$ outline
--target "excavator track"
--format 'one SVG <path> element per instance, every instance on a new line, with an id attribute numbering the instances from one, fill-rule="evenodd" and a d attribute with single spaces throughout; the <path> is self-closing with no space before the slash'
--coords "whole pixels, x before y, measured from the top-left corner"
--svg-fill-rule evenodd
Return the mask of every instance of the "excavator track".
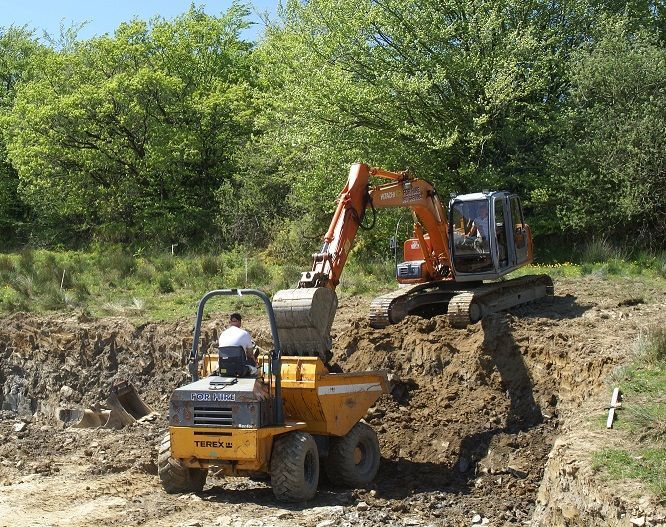
<path id="1" fill-rule="evenodd" d="M 376 298 L 371 303 L 369 319 L 371 327 L 380 329 L 399 322 L 408 315 L 413 314 L 425 308 L 438 306 L 439 312 L 446 312 L 453 327 L 462 328 L 477 322 L 487 315 L 552 295 L 554 291 L 552 280 L 548 275 L 530 275 L 486 284 L 470 284 L 450 282 L 431 282 L 403 288 Z"/>
<path id="2" fill-rule="evenodd" d="M 414 286 L 404 287 L 375 298 L 371 303 L 369 313 L 369 320 L 370 326 L 377 329 L 381 329 L 393 324 L 397 323 L 405 317 L 408 313 L 403 313 L 404 309 L 399 309 L 407 298 L 414 292 L 424 288 L 428 284 L 418 284 Z"/>

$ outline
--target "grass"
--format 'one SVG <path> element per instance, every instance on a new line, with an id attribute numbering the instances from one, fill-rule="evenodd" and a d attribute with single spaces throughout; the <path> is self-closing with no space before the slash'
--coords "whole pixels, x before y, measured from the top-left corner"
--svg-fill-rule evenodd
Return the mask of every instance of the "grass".
<path id="1" fill-rule="evenodd" d="M 136 256 L 115 247 L 103 252 L 28 250 L 17 253 L 0 254 L 0 312 L 30 311 L 40 313 L 58 311 L 84 311 L 95 316 L 124 316 L 136 321 L 155 320 L 169 320 L 194 315 L 199 298 L 208 290 L 223 288 L 257 288 L 272 294 L 281 289 L 296 287 L 302 271 L 309 269 L 309 261 L 302 265 L 277 262 L 260 252 L 250 253 L 240 249 L 234 249 L 218 255 L 173 256 L 169 254 L 162 255 Z M 352 259 L 348 264 L 337 292 L 341 297 L 362 294 L 393 287 L 393 262 L 359 262 Z M 213 310 L 241 310 L 247 313 L 262 313 L 263 307 L 252 299 L 224 297 L 210 302 Z"/>
<path id="2" fill-rule="evenodd" d="M 662 502 L 666 500 L 666 450 L 662 448 L 653 448 L 637 449 L 632 452 L 620 449 L 614 449 L 608 448 L 595 453 L 593 457 L 593 469 L 604 471 L 611 479 L 637 479 L 645 482 L 652 491 L 659 497 Z"/>
<path id="3" fill-rule="evenodd" d="M 261 289 L 271 294 L 281 289 L 296 287 L 301 272 L 310 268 L 308 255 L 303 255 L 301 264 L 291 260 L 286 263 L 267 252 L 250 252 L 242 248 L 234 248 L 219 254 L 174 256 L 170 254 L 134 255 L 117 246 L 89 252 L 72 251 L 24 250 L 17 253 L 0 254 L 0 312 L 28 311 L 39 312 L 84 310 L 93 315 L 120 315 L 143 320 L 168 320 L 190 315 L 195 311 L 197 302 L 206 291 L 219 288 L 250 287 Z M 660 279 L 666 276 L 666 253 L 636 253 L 629 259 L 628 253 L 616 250 L 606 242 L 592 242 L 560 262 L 536 263 L 518 270 L 510 276 L 546 273 L 556 278 L 592 275 L 604 279 L 626 276 L 638 276 L 645 280 Z M 337 291 L 341 298 L 357 295 L 371 296 L 395 288 L 393 259 L 365 259 L 353 250 Z M 253 309 L 238 299 L 220 299 L 220 309 Z"/>
<path id="4" fill-rule="evenodd" d="M 656 327 L 641 334 L 635 342 L 632 359 L 630 363 L 615 371 L 610 380 L 614 386 L 620 386 L 623 394 L 622 408 L 619 413 L 615 428 L 630 447 L 618 448 L 614 445 L 602 449 L 593 455 L 593 467 L 613 479 L 621 479 L 625 478 L 641 480 L 655 493 L 662 503 L 666 503 L 666 446 L 663 441 L 666 436 L 666 328 Z"/>

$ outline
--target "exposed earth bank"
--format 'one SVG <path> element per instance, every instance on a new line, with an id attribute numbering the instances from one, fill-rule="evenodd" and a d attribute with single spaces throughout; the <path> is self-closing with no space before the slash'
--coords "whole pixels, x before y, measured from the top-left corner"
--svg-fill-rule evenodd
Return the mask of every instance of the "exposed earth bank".
<path id="1" fill-rule="evenodd" d="M 334 327 L 334 361 L 346 371 L 386 369 L 393 375 L 393 391 L 369 410 L 366 420 L 378 431 L 383 459 L 375 484 L 366 489 L 344 490 L 323 481 L 314 501 L 290 507 L 275 501 L 269 487 L 260 482 L 236 478 L 218 478 L 211 474 L 203 493 L 169 496 L 162 491 L 156 473 L 156 447 L 167 426 L 165 414 L 171 389 L 187 381 L 184 358 L 191 347 L 192 319 L 136 326 L 123 319 L 95 319 L 15 313 L 0 322 L 0 526 L 169 525 L 232 526 L 435 525 L 630 525 L 631 518 L 644 517 L 646 526 L 664 522 L 664 510 L 648 496 L 638 499 L 609 485 L 590 469 L 590 454 L 604 433 L 599 423 L 611 393 L 606 376 L 630 355 L 632 342 L 643 329 L 666 322 L 665 290 L 628 279 L 607 280 L 592 277 L 556 281 L 556 297 L 496 315 L 464 330 L 451 328 L 444 316 L 426 320 L 411 317 L 385 330 L 374 330 L 365 323 L 366 300 L 343 298 Z M 105 400 L 111 383 L 119 378 L 131 381 L 145 401 L 161 413 L 159 418 L 121 430 L 67 428 L 54 417 L 60 408 L 87 408 Z M 266 346 L 269 330 L 259 317 L 244 324 Z M 204 340 L 215 343 L 224 315 L 205 322 Z"/>

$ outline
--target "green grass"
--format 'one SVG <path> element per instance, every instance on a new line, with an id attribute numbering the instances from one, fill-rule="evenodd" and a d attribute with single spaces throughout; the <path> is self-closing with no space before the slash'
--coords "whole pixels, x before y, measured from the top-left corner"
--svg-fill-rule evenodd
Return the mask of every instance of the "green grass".
<path id="1" fill-rule="evenodd" d="M 154 320 L 170 320 L 194 315 L 199 298 L 208 290 L 222 288 L 257 288 L 272 294 L 281 289 L 296 287 L 302 271 L 309 269 L 310 262 L 300 264 L 278 262 L 262 253 L 251 253 L 239 248 L 217 255 L 172 256 L 168 254 L 135 256 L 116 247 L 100 252 L 28 250 L 17 253 L 0 254 L 0 312 L 30 311 L 40 313 L 58 311 L 84 311 L 95 316 L 123 316 L 137 321 Z M 361 262 L 351 259 L 345 270 L 338 292 L 341 297 L 367 293 L 388 288 L 394 285 L 392 261 Z M 210 304 L 212 310 L 242 310 L 247 313 L 261 313 L 264 307 L 251 299 L 226 297 L 213 300 Z"/>
<path id="2" fill-rule="evenodd" d="M 655 493 L 662 502 L 666 503 L 666 447 L 663 440 L 666 435 L 666 328 L 655 327 L 639 336 L 635 342 L 632 359 L 630 363 L 615 371 L 610 380 L 614 386 L 620 386 L 623 396 L 622 408 L 618 412 L 615 427 L 630 448 L 618 448 L 612 445 L 593 454 L 593 467 L 614 479 L 629 478 L 644 481 Z"/>
<path id="3" fill-rule="evenodd" d="M 593 468 L 604 472 L 612 479 L 637 479 L 645 482 L 652 491 L 659 497 L 662 502 L 666 501 L 666 448 L 640 448 L 630 452 L 620 449 L 608 448 L 593 454 Z"/>
<path id="4" fill-rule="evenodd" d="M 173 256 L 169 254 L 135 255 L 118 246 L 86 252 L 72 251 L 25 250 L 15 253 L 0 254 L 0 312 L 30 311 L 38 312 L 83 310 L 97 316 L 116 315 L 145 320 L 168 320 L 190 315 L 196 308 L 197 302 L 206 291 L 219 288 L 248 287 L 259 288 L 270 294 L 297 285 L 301 272 L 310 269 L 309 257 L 302 254 L 301 263 L 295 262 L 292 254 L 286 263 L 269 252 L 251 252 L 241 247 L 234 248 L 219 254 Z M 666 256 L 662 254 L 640 253 L 631 260 L 618 259 L 623 255 L 604 244 L 598 244 L 578 253 L 591 261 L 565 260 L 559 263 L 535 264 L 520 269 L 510 276 L 545 273 L 557 278 L 581 277 L 588 274 L 607 279 L 625 276 L 636 276 L 662 284 L 661 268 L 666 271 Z M 353 251 L 343 273 L 337 291 L 341 298 L 357 295 L 371 296 L 393 289 L 396 285 L 393 259 L 368 259 Z M 220 300 L 220 309 L 241 309 L 245 307 L 241 301 Z"/>

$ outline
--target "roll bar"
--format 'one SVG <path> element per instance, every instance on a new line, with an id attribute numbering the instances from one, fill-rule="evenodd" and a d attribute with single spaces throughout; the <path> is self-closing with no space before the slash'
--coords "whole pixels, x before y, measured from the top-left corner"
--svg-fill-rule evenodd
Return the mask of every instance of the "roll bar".
<path id="1" fill-rule="evenodd" d="M 275 395 L 276 403 L 274 407 L 275 417 L 276 423 L 283 423 L 283 413 L 281 393 L 281 349 L 274 312 L 270 299 L 264 292 L 254 289 L 237 289 L 220 289 L 207 292 L 201 299 L 198 304 L 196 320 L 194 330 L 192 349 L 189 356 L 188 367 L 191 378 L 193 382 L 199 379 L 198 368 L 199 355 L 198 351 L 204 307 L 208 300 L 216 296 L 234 295 L 236 296 L 251 295 L 258 296 L 264 303 L 269 320 L 274 348 L 271 357 L 271 370 L 275 376 Z"/>

